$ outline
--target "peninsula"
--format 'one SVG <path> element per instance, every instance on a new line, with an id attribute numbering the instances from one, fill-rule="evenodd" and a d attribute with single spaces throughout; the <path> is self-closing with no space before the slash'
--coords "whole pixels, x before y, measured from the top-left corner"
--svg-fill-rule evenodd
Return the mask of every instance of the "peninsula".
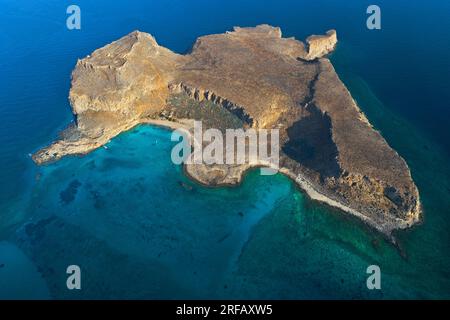
<path id="1" fill-rule="evenodd" d="M 328 204 L 358 217 L 393 240 L 392 230 L 408 228 L 421 220 L 421 208 L 418 192 L 406 163 L 371 125 L 339 78 L 326 55 L 333 51 L 337 42 L 336 31 L 330 30 L 324 35 L 309 36 L 304 43 L 293 38 L 283 38 L 280 29 L 266 24 L 251 28 L 235 28 L 231 32 L 204 36 L 197 39 L 190 53 L 181 56 L 159 45 L 150 34 L 135 31 L 79 60 L 72 74 L 72 84 L 69 97 L 76 122 L 61 133 L 61 138 L 33 155 L 33 160 L 39 165 L 55 161 L 68 154 L 85 154 L 103 145 L 120 133 L 142 123 L 147 123 L 190 130 L 192 120 L 201 120 L 209 126 L 219 128 L 278 128 L 280 133 L 280 171 L 293 179 L 311 198 Z M 248 165 L 195 165 L 185 165 L 186 173 L 194 179 L 206 185 L 230 185 L 239 183 Z"/>

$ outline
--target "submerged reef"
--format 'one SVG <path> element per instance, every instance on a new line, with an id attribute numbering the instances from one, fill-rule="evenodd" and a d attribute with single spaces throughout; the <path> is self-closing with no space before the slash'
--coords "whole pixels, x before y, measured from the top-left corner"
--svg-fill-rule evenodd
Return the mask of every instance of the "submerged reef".
<path id="1" fill-rule="evenodd" d="M 251 28 L 236 27 L 231 32 L 204 36 L 197 39 L 190 53 L 181 56 L 159 45 L 150 34 L 135 31 L 79 60 L 72 74 L 72 84 L 69 97 L 76 122 L 61 138 L 33 155 L 33 160 L 38 164 L 48 163 L 70 154 L 85 154 L 103 145 L 120 133 L 142 123 L 150 123 L 189 130 L 192 119 L 210 121 L 211 126 L 280 129 L 280 172 L 292 178 L 312 198 L 354 215 L 391 238 L 393 230 L 408 228 L 421 220 L 421 208 L 418 191 L 405 161 L 387 143 L 380 133 L 373 128 L 338 76 L 326 55 L 333 51 L 337 42 L 337 31 L 331 30 L 324 35 L 312 35 L 304 43 L 293 38 L 283 38 L 280 29 L 266 24 Z M 239 183 L 250 165 L 213 165 L 192 164 L 184 166 L 189 176 L 206 185 L 226 185 Z"/>

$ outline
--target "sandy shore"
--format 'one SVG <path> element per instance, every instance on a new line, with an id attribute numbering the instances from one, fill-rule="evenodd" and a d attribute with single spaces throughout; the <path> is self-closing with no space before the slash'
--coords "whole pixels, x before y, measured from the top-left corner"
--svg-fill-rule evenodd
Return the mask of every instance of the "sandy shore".
<path id="1" fill-rule="evenodd" d="M 317 190 L 308 179 L 300 174 L 297 174 L 286 168 L 281 167 L 278 172 L 285 175 L 294 181 L 299 188 L 312 200 L 320 202 L 354 216 L 360 219 L 364 223 L 377 230 L 386 236 L 388 240 L 395 244 L 396 240 L 392 234 L 393 229 L 390 224 L 382 225 L 354 209 L 327 196 Z M 203 165 L 184 165 L 184 171 L 187 176 L 204 186 L 209 187 L 234 186 L 240 184 L 249 170 L 257 168 L 265 168 L 270 167 L 270 163 L 256 163 L 254 164 L 246 164 L 234 167 L 232 171 L 227 172 L 229 175 L 221 182 L 210 183 L 206 178 L 211 171 L 218 168 L 210 167 Z M 144 122 L 144 123 L 168 128 L 174 130 L 179 129 L 183 129 L 189 134 L 192 127 L 189 123 L 191 121 L 186 119 L 179 122 L 164 120 L 155 120 L 151 119 Z M 407 228 L 409 227 L 406 223 L 399 228 Z"/>
<path id="2" fill-rule="evenodd" d="M 57 141 L 48 147 L 33 155 L 33 160 L 38 164 L 43 164 L 53 162 L 68 154 L 86 154 L 102 146 L 121 133 L 130 130 L 139 125 L 143 124 L 163 127 L 172 130 L 176 130 L 181 129 L 192 138 L 193 120 L 187 119 L 179 119 L 176 121 L 171 121 L 163 119 L 159 119 L 143 118 L 126 124 L 104 133 L 100 136 L 94 139 L 82 138 L 84 139 L 73 142 L 62 140 Z M 184 164 L 184 170 L 185 174 L 196 182 L 208 187 L 235 186 L 241 183 L 244 178 L 247 171 L 258 167 L 263 168 L 271 167 L 269 163 L 256 163 L 230 166 L 224 165 L 217 165 L 209 166 L 202 164 Z M 278 171 L 293 180 L 300 189 L 311 199 L 325 204 L 357 217 L 365 223 L 382 233 L 392 242 L 396 242 L 391 232 L 396 229 L 404 229 L 409 227 L 408 223 L 401 221 L 396 221 L 395 226 L 391 223 L 380 224 L 380 221 L 376 221 L 354 209 L 319 192 L 307 178 L 286 168 L 282 167 Z"/>

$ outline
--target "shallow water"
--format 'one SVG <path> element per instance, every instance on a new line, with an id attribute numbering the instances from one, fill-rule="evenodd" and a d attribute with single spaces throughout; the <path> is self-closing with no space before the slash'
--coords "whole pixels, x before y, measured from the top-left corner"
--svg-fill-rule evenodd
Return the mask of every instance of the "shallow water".
<path id="1" fill-rule="evenodd" d="M 206 297 L 215 295 L 225 276 L 232 271 L 244 245 L 250 236 L 252 228 L 282 200 L 291 196 L 294 187 L 284 176 L 262 177 L 256 171 L 250 174 L 243 185 L 236 188 L 208 189 L 186 179 L 179 165 L 175 166 L 170 160 L 170 151 L 175 143 L 170 140 L 171 131 L 148 126 L 140 126 L 112 140 L 107 146 L 81 158 L 69 157 L 55 164 L 40 168 L 28 208 L 30 220 L 17 230 L 13 238 L 42 270 L 53 294 L 59 297 L 69 296 L 62 278 L 64 274 L 56 274 L 70 261 L 80 266 L 88 280 L 82 281 L 87 284 L 80 293 L 81 297 L 117 297 L 116 289 L 125 290 L 119 297 L 156 298 L 185 294 L 189 297 Z M 120 282 L 126 276 L 131 283 L 125 286 Z M 135 289 L 136 281 L 131 281 L 135 274 L 140 283 Z"/>
<path id="2" fill-rule="evenodd" d="M 6 32 L 0 33 L 0 115 L 4 124 L 0 127 L 0 241 L 0 266 L 0 297 L 63 298 L 450 298 L 450 155 L 448 123 L 449 63 L 448 4 L 438 2 L 426 5 L 381 1 L 384 28 L 378 34 L 365 29 L 365 9 L 370 2 L 350 1 L 345 3 L 286 1 L 270 4 L 253 1 L 202 2 L 160 1 L 120 3 L 77 1 L 82 9 L 82 31 L 71 31 L 65 28 L 65 4 L 58 1 L 31 1 L 18 6 L 16 1 L 1 0 L 0 24 Z M 50 142 L 72 119 L 67 99 L 71 71 L 77 59 L 135 29 L 152 32 L 160 43 L 178 52 L 185 52 L 199 35 L 230 30 L 233 25 L 249 26 L 266 23 L 280 26 L 285 35 L 300 38 L 336 27 L 340 43 L 331 58 L 338 73 L 372 123 L 408 163 L 419 189 L 425 217 L 423 225 L 397 235 L 407 259 L 380 236 L 353 218 L 309 200 L 283 175 L 260 176 L 257 170 L 250 172 L 241 185 L 235 188 L 204 188 L 187 179 L 180 168 L 170 162 L 170 131 L 143 125 L 112 140 L 107 146 L 83 157 L 69 157 L 51 165 L 36 168 L 27 154 Z M 66 290 L 66 267 L 76 263 L 82 268 L 82 291 Z M 366 287 L 366 267 L 372 264 L 380 265 L 382 272 L 382 291 L 369 291 Z"/>
<path id="3" fill-rule="evenodd" d="M 1 259 L 0 266 L 0 284 L 4 289 L 0 290 L 0 299 L 48 299 L 50 296 L 46 283 L 34 265 L 18 247 L 11 243 L 4 241 L 0 241 L 0 248 Z"/>

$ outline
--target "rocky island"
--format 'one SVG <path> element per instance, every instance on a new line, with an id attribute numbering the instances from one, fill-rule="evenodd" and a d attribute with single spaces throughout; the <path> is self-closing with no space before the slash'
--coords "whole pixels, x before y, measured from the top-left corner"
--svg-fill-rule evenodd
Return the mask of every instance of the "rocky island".
<path id="1" fill-rule="evenodd" d="M 280 171 L 293 179 L 311 198 L 328 204 L 358 217 L 393 240 L 392 230 L 408 228 L 421 220 L 421 208 L 418 192 L 406 163 L 371 125 L 339 78 L 326 55 L 333 51 L 337 42 L 336 31 L 332 30 L 323 35 L 310 36 L 304 43 L 293 38 L 283 38 L 280 29 L 265 24 L 252 28 L 234 28 L 233 32 L 198 37 L 190 53 L 181 56 L 159 45 L 151 35 L 136 31 L 94 52 L 77 63 L 72 75 L 72 84 L 69 97 L 76 122 L 61 134 L 61 138 L 32 156 L 37 165 L 48 163 L 70 154 L 85 154 L 103 145 L 120 133 L 142 123 L 147 123 L 191 130 L 192 119 L 201 120 L 211 127 L 250 128 L 278 128 L 280 133 Z M 185 165 L 187 175 L 206 185 L 227 185 L 239 183 L 249 165 L 196 165 Z"/>

